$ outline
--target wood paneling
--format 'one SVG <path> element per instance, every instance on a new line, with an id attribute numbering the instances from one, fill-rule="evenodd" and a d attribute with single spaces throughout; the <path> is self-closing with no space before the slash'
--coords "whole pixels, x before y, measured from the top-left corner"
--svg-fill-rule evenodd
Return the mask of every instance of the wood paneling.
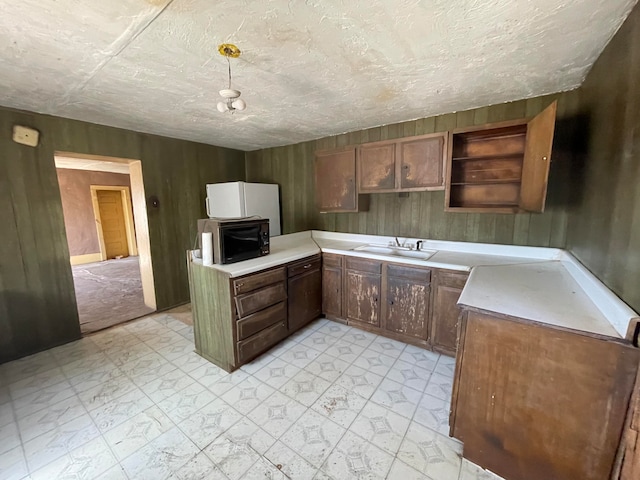
<path id="1" fill-rule="evenodd" d="M 572 157 L 569 145 L 556 142 L 553 151 L 546 210 L 544 214 L 531 214 L 527 213 L 511 215 L 462 213 L 444 213 L 444 191 L 414 192 L 403 198 L 394 193 L 371 194 L 369 211 L 356 213 L 319 213 L 314 205 L 314 151 L 364 143 L 446 131 L 451 129 L 536 116 L 555 99 L 559 100 L 556 137 L 569 137 L 573 123 L 567 121 L 576 111 L 577 91 L 573 91 L 434 117 L 369 129 L 298 144 L 255 151 L 246 153 L 247 181 L 273 182 L 280 184 L 282 193 L 283 233 L 290 233 L 313 228 L 331 231 L 465 241 L 559 247 L 565 246 L 567 216 L 566 211 L 569 194 L 567 183 Z M 299 186 L 305 187 L 305 194 L 301 196 Z"/>
<path id="2" fill-rule="evenodd" d="M 578 157 L 572 179 L 574 184 L 569 219 L 567 246 L 585 265 L 636 311 L 640 311 L 640 183 L 640 10 L 637 5 L 594 65 L 582 86 L 579 104 L 583 122 L 579 127 L 581 142 L 575 146 Z"/>
<path id="3" fill-rule="evenodd" d="M 189 296 L 184 251 L 192 246 L 196 232 L 196 219 L 204 217 L 205 183 L 245 179 L 244 153 L 237 151 L 38 114 L 0 109 L 0 219 L 3 225 L 0 245 L 0 363 L 79 338 L 80 333 L 60 196 L 54 161 L 54 152 L 58 151 L 136 159 L 141 160 L 146 197 L 156 196 L 160 203 L 158 209 L 148 205 L 149 234 L 158 310 L 188 302 Z M 41 136 L 40 145 L 35 148 L 19 145 L 10 140 L 14 123 L 39 129 Z"/>
<path id="4" fill-rule="evenodd" d="M 194 322 L 194 336 L 196 352 L 205 358 L 228 371 L 232 370 L 235 363 L 235 350 L 234 346 L 236 332 L 233 312 L 229 278 L 227 274 L 218 270 L 193 263 L 189 258 L 187 262 L 190 279 L 190 289 Z"/>

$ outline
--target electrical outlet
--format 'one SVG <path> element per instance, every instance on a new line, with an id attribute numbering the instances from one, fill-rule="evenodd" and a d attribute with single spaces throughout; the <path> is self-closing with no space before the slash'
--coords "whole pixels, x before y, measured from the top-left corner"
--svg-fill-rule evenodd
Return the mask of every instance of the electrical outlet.
<path id="1" fill-rule="evenodd" d="M 13 130 L 13 138 L 14 142 L 28 146 L 35 147 L 38 145 L 39 137 L 39 132 L 36 130 L 31 128 L 18 125 L 14 125 Z"/>

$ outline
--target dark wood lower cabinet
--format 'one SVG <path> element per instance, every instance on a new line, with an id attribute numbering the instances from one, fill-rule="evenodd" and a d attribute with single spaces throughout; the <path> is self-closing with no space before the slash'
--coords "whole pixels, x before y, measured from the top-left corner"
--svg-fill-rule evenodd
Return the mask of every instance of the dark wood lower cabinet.
<path id="1" fill-rule="evenodd" d="M 322 311 L 326 317 L 351 324 L 360 328 L 401 341 L 426 348 L 430 348 L 451 356 L 455 355 L 457 339 L 457 318 L 459 310 L 456 304 L 467 277 L 467 272 L 443 271 L 436 269 L 333 254 L 323 254 L 322 291 Z M 436 296 L 431 285 L 434 278 L 439 281 Z"/>
<path id="2" fill-rule="evenodd" d="M 397 334 L 406 335 L 427 342 L 429 337 L 430 311 L 430 281 L 431 271 L 427 269 L 414 268 L 394 265 L 386 265 L 386 294 L 384 306 L 384 319 L 382 327 L 386 330 Z"/>
<path id="3" fill-rule="evenodd" d="M 275 345 L 295 331 L 321 315 L 322 290 L 321 255 L 315 255 L 299 261 L 236 278 L 229 278 L 228 274 L 220 270 L 195 263 L 188 257 L 191 298 L 194 317 L 194 332 L 196 352 L 213 363 L 230 372 L 253 359 Z"/>
<path id="4" fill-rule="evenodd" d="M 322 285 L 322 278 L 320 257 L 318 256 L 289 266 L 288 290 L 288 324 L 289 332 L 292 333 L 306 325 L 321 315 L 322 299 L 321 293 Z"/>
<path id="5" fill-rule="evenodd" d="M 381 275 L 382 263 L 378 261 L 370 260 L 359 258 L 346 258 L 346 279 L 345 284 L 346 296 L 346 316 L 348 321 L 350 320 L 375 326 L 380 326 Z"/>
<path id="6" fill-rule="evenodd" d="M 451 435 L 464 443 L 463 457 L 507 479 L 530 480 L 602 480 L 611 478 L 639 361 L 639 350 L 625 340 L 560 329 L 520 319 L 473 311 L 463 313 L 452 400 L 450 421 Z"/>
<path id="7" fill-rule="evenodd" d="M 434 276 L 435 278 L 433 296 L 433 309 L 431 327 L 431 342 L 433 349 L 441 353 L 451 355 L 455 355 L 457 346 L 459 327 L 459 318 L 462 310 L 456 305 L 468 277 L 466 273 L 441 270 L 437 270 Z"/>
<path id="8" fill-rule="evenodd" d="M 323 254 L 322 271 L 322 312 L 327 318 L 336 319 L 343 319 L 343 257 L 339 255 L 327 254 Z"/>
<path id="9" fill-rule="evenodd" d="M 636 377 L 636 381 L 625 424 L 621 447 L 618 452 L 618 456 L 614 473 L 611 480 L 635 480 L 640 478 L 640 369 Z"/>

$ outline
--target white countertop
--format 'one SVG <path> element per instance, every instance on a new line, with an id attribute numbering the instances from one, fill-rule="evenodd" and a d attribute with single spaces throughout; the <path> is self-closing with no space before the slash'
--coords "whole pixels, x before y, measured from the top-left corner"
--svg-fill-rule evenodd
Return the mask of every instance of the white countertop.
<path id="1" fill-rule="evenodd" d="M 307 231 L 272 238 L 270 255 L 229 265 L 216 265 L 212 266 L 234 278 L 323 252 L 370 258 L 386 261 L 459 271 L 472 271 L 459 301 L 461 305 L 571 329 L 619 338 L 624 337 L 630 319 L 638 316 L 568 253 L 559 249 L 459 242 L 424 240 L 422 249 L 437 251 L 426 260 L 375 254 L 352 249 L 366 244 L 389 245 L 395 243 L 395 237 L 377 236 L 317 231 Z M 399 238 L 401 245 L 415 245 L 418 238 Z"/>
<path id="2" fill-rule="evenodd" d="M 474 267 L 457 304 L 566 328 L 614 337 L 620 337 L 617 331 L 565 267 L 562 260 L 519 264 L 484 266 Z"/>
<path id="3" fill-rule="evenodd" d="M 210 267 L 226 273 L 231 277 L 238 277 L 307 257 L 321 252 L 320 248 L 313 240 L 311 236 L 311 231 L 307 231 L 274 237 L 270 238 L 270 251 L 269 255 L 227 265 L 219 265 L 215 264 Z M 195 263 L 201 264 L 201 259 L 194 258 Z"/>

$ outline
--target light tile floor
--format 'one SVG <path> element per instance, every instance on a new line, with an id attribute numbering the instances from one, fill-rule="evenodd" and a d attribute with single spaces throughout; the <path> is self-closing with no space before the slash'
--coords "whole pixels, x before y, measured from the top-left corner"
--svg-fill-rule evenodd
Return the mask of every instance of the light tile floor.
<path id="1" fill-rule="evenodd" d="M 193 353 L 193 329 L 170 314 L 156 314 L 85 338 L 78 341 L 0 366 L 0 479 L 152 479 L 303 479 L 495 480 L 499 478 L 461 458 L 461 444 L 447 436 L 454 359 L 326 320 L 317 321 L 231 375 Z"/>

